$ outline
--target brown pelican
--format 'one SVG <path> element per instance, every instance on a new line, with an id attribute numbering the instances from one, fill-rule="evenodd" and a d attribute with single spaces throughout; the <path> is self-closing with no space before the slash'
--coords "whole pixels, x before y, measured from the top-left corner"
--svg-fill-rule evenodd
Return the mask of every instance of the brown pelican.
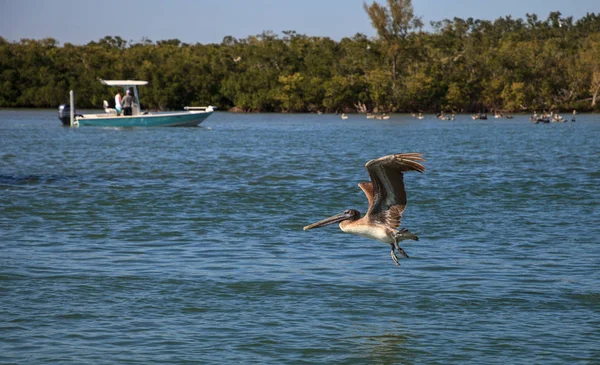
<path id="1" fill-rule="evenodd" d="M 391 257 L 398 266 L 399 261 L 395 251 L 408 259 L 408 254 L 397 244 L 401 241 L 409 239 L 418 240 L 417 236 L 405 229 L 397 230 L 401 222 L 401 218 L 406 206 L 407 201 L 403 178 L 403 173 L 409 171 L 425 172 L 425 167 L 417 161 L 425 161 L 420 153 L 405 153 L 386 156 L 366 162 L 366 168 L 372 181 L 358 184 L 367 197 L 369 205 L 367 213 L 362 218 L 359 211 L 352 209 L 304 227 L 304 230 L 320 227 L 339 222 L 339 226 L 342 231 L 390 244 L 391 248 Z"/>

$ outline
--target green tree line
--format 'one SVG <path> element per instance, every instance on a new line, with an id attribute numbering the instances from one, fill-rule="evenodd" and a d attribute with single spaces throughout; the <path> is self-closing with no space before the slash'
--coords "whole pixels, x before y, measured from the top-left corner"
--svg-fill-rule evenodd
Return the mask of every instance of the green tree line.
<path id="1" fill-rule="evenodd" d="M 231 108 L 251 112 L 329 112 L 363 110 L 393 112 L 436 112 L 442 110 L 460 112 L 498 110 L 509 112 L 549 109 L 590 111 L 600 109 L 600 16 L 592 13 L 576 20 L 553 11 L 544 21 L 529 13 L 524 20 L 505 16 L 493 21 L 455 18 L 432 22 L 429 30 L 423 30 L 423 24 L 413 13 L 410 1 L 388 0 L 386 6 L 375 3 L 363 6 L 379 36 L 373 39 L 361 34 L 335 41 L 327 37 L 313 37 L 286 30 L 281 36 L 269 31 L 242 39 L 226 36 L 220 44 L 188 44 L 175 40 L 129 42 L 117 36 L 108 36 L 84 45 L 60 44 L 54 39 L 8 41 L 0 36 L 0 107 L 54 107 L 66 101 L 70 89 L 75 90 L 77 106 L 81 108 L 100 108 L 103 100 L 112 100 L 115 90 L 99 83 L 98 79 L 137 79 L 149 81 L 149 85 L 140 89 L 143 107 L 160 110 L 179 109 L 187 105 L 214 105 L 226 110 Z"/>

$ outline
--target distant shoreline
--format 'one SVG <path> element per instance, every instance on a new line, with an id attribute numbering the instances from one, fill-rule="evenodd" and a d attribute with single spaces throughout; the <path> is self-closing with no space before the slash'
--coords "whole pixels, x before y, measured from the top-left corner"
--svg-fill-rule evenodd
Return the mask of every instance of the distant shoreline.
<path id="1" fill-rule="evenodd" d="M 403 32 L 387 34 L 394 24 L 377 27 L 378 38 L 370 38 L 362 34 L 336 41 L 326 37 L 313 37 L 286 30 L 282 37 L 269 31 L 239 39 L 229 36 L 220 44 L 186 44 L 176 39 L 131 43 L 119 37 L 108 36 L 81 46 L 66 44 L 62 46 L 53 38 L 9 42 L 0 36 L 0 107 L 57 107 L 67 101 L 69 90 L 75 90 L 75 104 L 81 108 L 101 108 L 104 100 L 113 101 L 117 88 L 100 84 L 97 80 L 143 80 L 149 83 L 140 90 L 140 100 L 145 110 L 177 110 L 184 106 L 212 105 L 221 110 L 252 112 L 306 112 L 347 113 L 360 112 L 485 113 L 543 112 L 600 111 L 600 14 L 591 13 L 577 20 L 553 11 L 545 20 L 528 13 L 526 19 L 499 18 L 494 21 L 455 18 L 432 23 L 433 31 L 424 31 L 411 22 L 395 25 L 405 27 Z M 409 1 L 395 4 L 406 8 L 413 12 Z"/>
<path id="2" fill-rule="evenodd" d="M 214 113 L 241 114 L 245 114 L 249 115 L 256 114 L 274 114 L 289 115 L 298 114 L 313 115 L 336 116 L 340 116 L 345 113 L 350 115 L 357 116 L 371 114 L 378 114 L 376 113 L 342 112 L 338 113 L 332 112 L 323 112 L 320 114 L 316 112 L 297 112 L 255 111 L 246 112 L 240 111 L 221 110 L 217 109 Z M 3 111 L 41 111 L 56 112 L 58 109 L 58 105 L 57 108 L 48 108 L 42 107 L 38 108 L 32 107 L 16 107 L 0 108 L 0 112 Z M 504 116 L 529 116 L 534 113 L 529 112 L 519 112 L 513 113 L 505 112 Z M 92 113 L 102 113 L 103 109 L 87 108 L 82 108 L 79 110 Z M 456 116 L 471 116 L 477 114 L 477 112 L 455 112 Z M 433 112 L 422 112 L 422 114 L 430 119 L 436 119 L 435 116 L 439 113 Z M 411 115 L 414 113 L 408 112 L 393 112 L 389 113 L 382 113 L 389 115 Z M 593 111 L 586 111 L 584 112 L 577 112 L 577 115 L 589 115 L 600 114 L 599 112 Z M 481 114 L 487 114 L 489 120 L 498 119 L 506 119 L 504 118 L 494 118 L 494 112 L 490 112 Z M 572 110 L 560 112 L 555 110 L 555 113 L 565 115 L 572 115 Z M 166 112 L 177 111 L 175 110 L 162 110 L 164 111 L 150 110 L 153 112 Z M 543 111 L 541 109 L 538 114 Z"/>

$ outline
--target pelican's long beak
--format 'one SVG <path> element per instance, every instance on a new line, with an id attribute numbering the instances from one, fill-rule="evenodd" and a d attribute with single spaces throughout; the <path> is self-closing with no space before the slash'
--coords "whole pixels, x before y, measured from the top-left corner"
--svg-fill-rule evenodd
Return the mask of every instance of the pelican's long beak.
<path id="1" fill-rule="evenodd" d="M 338 214 L 320 221 L 304 227 L 303 230 L 307 230 L 315 228 L 321 227 L 340 222 L 344 220 L 348 219 L 352 216 L 344 212 L 339 214 Z"/>

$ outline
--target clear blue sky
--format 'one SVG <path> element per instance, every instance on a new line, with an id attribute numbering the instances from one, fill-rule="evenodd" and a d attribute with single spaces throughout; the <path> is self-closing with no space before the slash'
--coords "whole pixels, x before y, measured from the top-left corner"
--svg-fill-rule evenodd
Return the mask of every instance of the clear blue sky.
<path id="1" fill-rule="evenodd" d="M 237 38 L 243 38 L 270 30 L 278 34 L 285 30 L 292 30 L 311 36 L 326 36 L 336 40 L 359 33 L 374 36 L 374 32 L 362 7 L 364 0 L 128 0 L 0 0 L 0 36 L 10 41 L 28 38 L 38 39 L 52 37 L 62 43 L 85 44 L 102 38 L 107 35 L 119 36 L 128 41 L 138 42 L 145 38 L 155 41 L 175 38 L 187 43 L 220 43 L 225 36 L 231 35 Z M 430 21 L 456 17 L 494 20 L 499 17 L 510 15 L 514 18 L 525 18 L 525 13 L 536 13 L 540 19 L 546 19 L 550 11 L 559 11 L 565 16 L 573 16 L 576 20 L 589 12 L 600 13 L 600 0 L 413 0 L 415 15 L 422 17 L 427 26 Z"/>

